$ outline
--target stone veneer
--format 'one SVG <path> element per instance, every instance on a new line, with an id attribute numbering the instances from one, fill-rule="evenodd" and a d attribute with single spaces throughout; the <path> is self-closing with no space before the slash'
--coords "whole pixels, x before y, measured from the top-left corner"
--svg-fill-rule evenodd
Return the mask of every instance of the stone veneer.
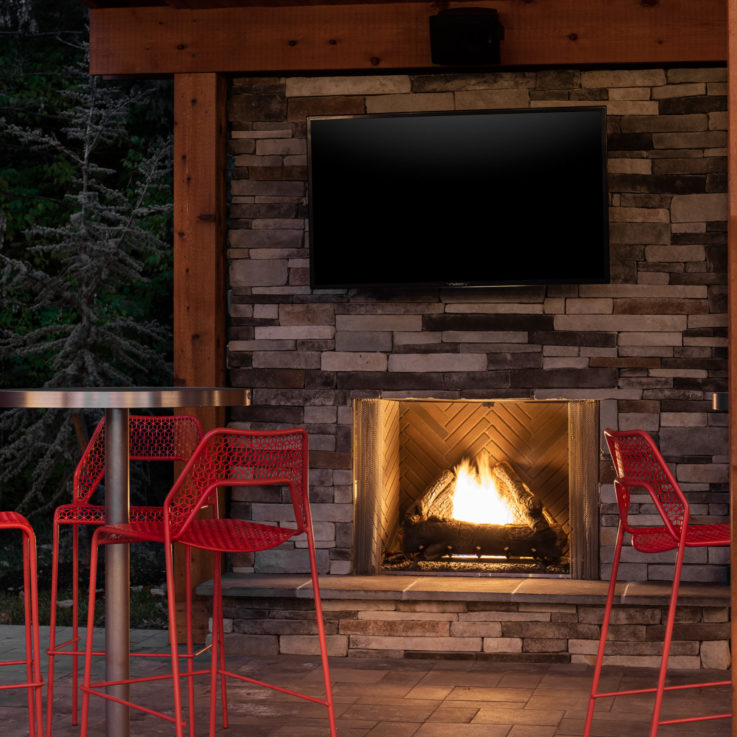
<path id="1" fill-rule="evenodd" d="M 336 657 L 377 658 L 445 657 L 517 662 L 545 662 L 594 664 L 607 588 L 606 582 L 539 579 L 418 577 L 410 576 L 325 576 L 320 583 L 329 654 Z M 309 576 L 229 576 L 224 579 L 224 621 L 227 650 L 267 656 L 317 654 L 316 620 Z M 670 669 L 730 668 L 729 589 L 722 586 L 702 587 L 682 586 L 669 664 Z M 661 653 L 669 588 L 663 584 L 633 583 L 618 587 L 607 644 L 605 664 L 633 667 L 657 667 Z M 198 592 L 211 595 L 211 584 L 199 587 Z"/>
<path id="2" fill-rule="evenodd" d="M 232 412 L 234 426 L 264 428 L 304 425 L 310 433 L 311 494 L 320 568 L 323 573 L 350 574 L 353 525 L 351 450 L 353 398 L 361 397 L 491 398 L 496 397 L 599 398 L 603 426 L 651 430 L 690 498 L 694 522 L 728 520 L 727 415 L 710 411 L 712 392 L 726 389 L 727 317 L 726 313 L 727 127 L 726 71 L 725 67 L 660 69 L 506 71 L 483 73 L 308 77 L 234 78 L 230 98 L 229 365 L 232 385 L 253 388 L 253 406 Z M 343 114 L 591 104 L 607 105 L 612 277 L 610 285 L 376 292 L 310 289 L 308 271 L 305 116 Z M 608 458 L 601 454 L 601 574 L 608 578 L 617 519 Z M 306 571 L 306 550 L 297 548 L 233 558 L 235 571 Z M 691 549 L 683 580 L 727 582 L 728 549 Z M 263 520 L 288 520 L 288 505 L 273 507 L 252 490 L 234 494 L 231 514 Z M 643 558 L 627 548 L 621 575 L 627 581 L 668 578 L 670 556 Z M 649 517 L 655 510 L 639 497 L 634 508 Z"/>

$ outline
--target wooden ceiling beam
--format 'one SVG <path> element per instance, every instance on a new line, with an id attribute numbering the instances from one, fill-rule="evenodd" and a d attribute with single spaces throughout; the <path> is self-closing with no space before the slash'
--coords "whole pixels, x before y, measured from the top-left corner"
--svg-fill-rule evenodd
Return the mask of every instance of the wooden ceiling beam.
<path id="1" fill-rule="evenodd" d="M 437 2 L 361 3 L 285 6 L 260 6 L 195 9 L 164 7 L 95 8 L 90 10 L 91 73 L 106 75 L 133 75 L 213 72 L 231 73 L 347 71 L 389 71 L 407 69 L 444 69 L 431 64 L 428 18 L 438 12 Z M 501 59 L 504 67 L 613 65 L 726 62 L 727 56 L 727 0 L 586 0 L 547 0 L 543 3 L 518 0 L 483 0 L 476 2 L 443 3 L 443 7 L 492 7 L 497 9 L 506 34 L 501 44 Z"/>

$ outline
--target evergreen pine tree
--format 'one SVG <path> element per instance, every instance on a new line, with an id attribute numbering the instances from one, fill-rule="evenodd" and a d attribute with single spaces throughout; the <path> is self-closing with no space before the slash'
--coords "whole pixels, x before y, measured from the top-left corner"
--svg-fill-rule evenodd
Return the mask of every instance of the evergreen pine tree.
<path id="1" fill-rule="evenodd" d="M 147 111 L 160 109 L 161 83 L 127 83 L 103 80 L 88 74 L 86 48 L 75 43 L 71 62 L 53 78 L 43 99 L 54 101 L 46 111 L 30 110 L 16 99 L 0 98 L 0 139 L 17 142 L 15 161 L 0 162 L 0 264 L 0 385 L 41 387 L 158 385 L 171 383 L 169 308 L 162 319 L 150 316 L 163 304 L 171 304 L 167 287 L 171 254 L 168 239 L 171 204 L 171 138 L 150 135 L 157 125 L 145 124 Z M 13 409 L 0 412 L 0 508 L 14 508 L 29 515 L 47 510 L 68 490 L 67 482 L 79 454 L 70 412 Z M 37 185 L 24 179 L 17 152 L 25 147 L 34 166 L 43 161 L 39 176 L 48 178 Z M 46 205 L 31 222 L 18 217 L 18 200 L 33 210 L 39 200 Z M 34 26 L 26 13 L 23 33 Z M 132 128 L 146 126 L 145 134 L 136 136 Z M 17 3 L 19 10 L 27 11 L 27 0 Z"/>

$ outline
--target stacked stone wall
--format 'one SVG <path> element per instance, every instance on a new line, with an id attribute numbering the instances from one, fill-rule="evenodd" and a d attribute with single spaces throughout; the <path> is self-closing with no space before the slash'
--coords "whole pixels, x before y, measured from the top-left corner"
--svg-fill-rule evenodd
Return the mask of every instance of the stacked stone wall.
<path id="1" fill-rule="evenodd" d="M 334 657 L 389 658 L 435 657 L 472 658 L 516 662 L 546 662 L 591 664 L 595 662 L 604 606 L 544 601 L 534 603 L 508 602 L 420 600 L 416 601 L 322 599 L 329 654 Z M 244 652 L 266 656 L 319 654 L 313 601 L 307 599 L 256 597 L 226 599 L 224 608 L 227 652 Z M 675 669 L 730 668 L 729 610 L 726 606 L 687 605 L 679 607 L 668 666 Z M 656 605 L 618 606 L 613 611 L 604 664 L 632 667 L 658 667 L 668 607 Z"/>
<path id="2" fill-rule="evenodd" d="M 352 399 L 359 397 L 434 397 L 451 399 L 488 397 L 591 398 L 600 400 L 604 426 L 652 431 L 692 502 L 692 517 L 700 523 L 728 520 L 727 415 L 711 411 L 711 393 L 727 389 L 727 316 L 726 312 L 727 128 L 726 71 L 725 67 L 622 70 L 548 70 L 470 74 L 241 78 L 232 80 L 230 107 L 229 335 L 228 358 L 231 384 L 253 389 L 253 406 L 233 413 L 236 426 L 266 428 L 302 425 L 310 434 L 311 493 L 320 567 L 324 573 L 351 573 L 353 498 L 351 457 Z M 395 290 L 389 293 L 309 289 L 306 116 L 313 115 L 590 105 L 607 106 L 612 283 L 457 290 Z M 617 519 L 608 459 L 602 454 L 601 573 L 608 577 Z M 236 570 L 269 572 L 306 570 L 306 550 L 298 548 L 233 559 Z M 727 549 L 694 549 L 688 554 L 684 580 L 726 582 Z M 270 508 L 254 489 L 233 496 L 232 515 L 285 522 L 289 504 Z M 670 556 L 644 558 L 627 549 L 621 575 L 631 580 L 668 578 Z M 655 511 L 647 498 L 637 497 L 634 505 L 645 521 Z M 350 233 L 346 233 L 346 257 L 350 259 Z"/>

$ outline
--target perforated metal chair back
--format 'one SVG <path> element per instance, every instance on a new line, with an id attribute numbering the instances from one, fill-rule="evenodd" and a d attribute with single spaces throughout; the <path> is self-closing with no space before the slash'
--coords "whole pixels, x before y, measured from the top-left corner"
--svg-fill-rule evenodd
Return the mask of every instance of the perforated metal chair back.
<path id="1" fill-rule="evenodd" d="M 688 522 L 688 502 L 682 490 L 650 435 L 641 430 L 615 431 L 606 430 L 604 434 L 613 462 L 616 474 L 615 487 L 621 518 L 628 532 L 637 532 L 629 523 L 629 509 L 632 489 L 640 487 L 649 493 L 668 532 L 677 543 L 683 525 Z"/>
<path id="2" fill-rule="evenodd" d="M 304 531 L 309 522 L 307 433 L 301 428 L 261 432 L 248 430 L 218 429 L 207 434 L 181 473 L 164 502 L 165 520 L 174 539 L 184 531 L 219 486 L 256 486 L 263 483 L 274 484 L 282 483 L 289 488 L 298 532 Z"/>
<path id="3" fill-rule="evenodd" d="M 129 456 L 131 461 L 179 461 L 186 462 L 192 454 L 203 434 L 199 419 L 190 415 L 156 416 L 131 415 L 129 419 Z M 88 502 L 104 477 L 105 467 L 105 422 L 104 417 L 96 427 L 75 470 L 73 485 L 73 499 L 76 504 Z"/>

